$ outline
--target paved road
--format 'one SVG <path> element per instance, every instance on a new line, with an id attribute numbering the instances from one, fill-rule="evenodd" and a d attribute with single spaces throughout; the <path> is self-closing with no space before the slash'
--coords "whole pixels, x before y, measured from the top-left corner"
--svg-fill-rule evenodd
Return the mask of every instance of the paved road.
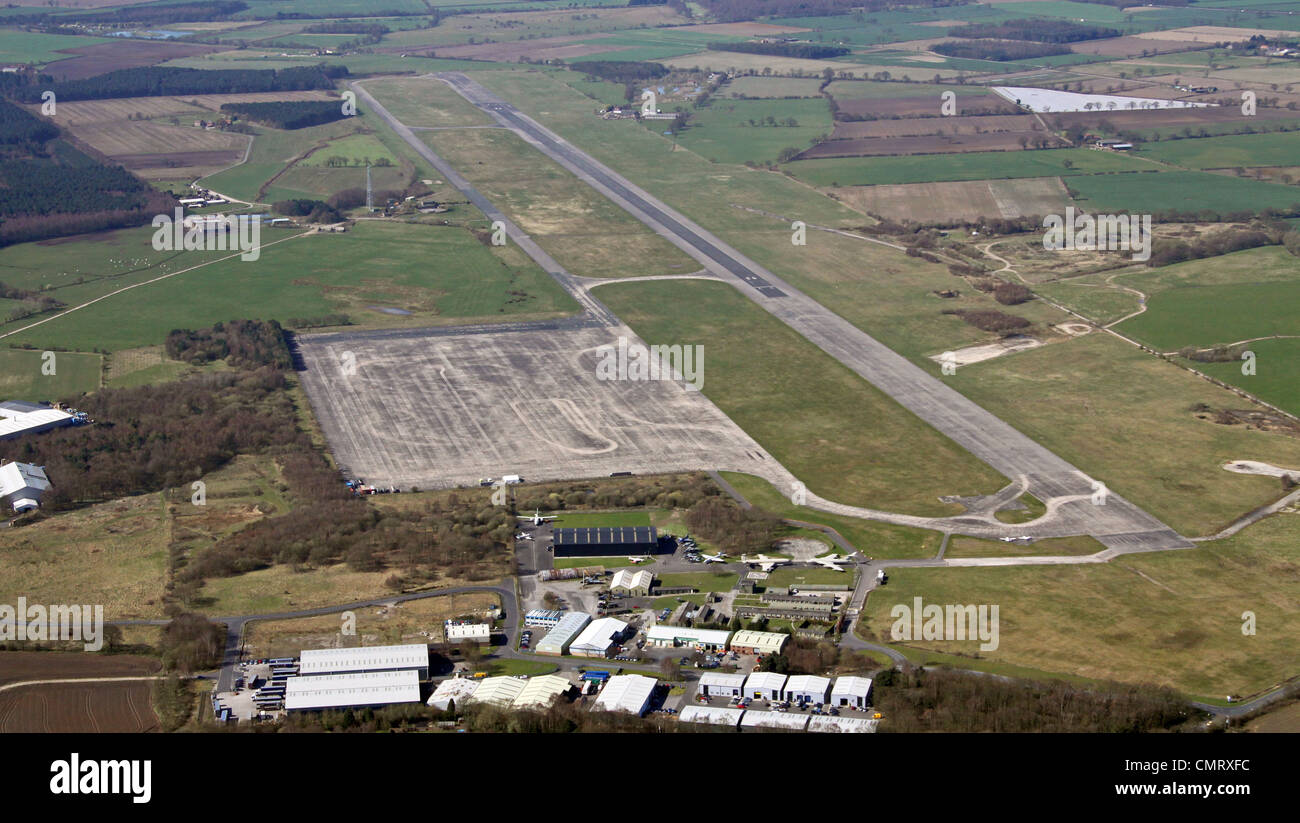
<path id="1" fill-rule="evenodd" d="M 1106 493 L 1104 506 L 1091 503 L 1099 485 L 1075 467 L 1037 443 L 781 279 L 461 73 L 435 74 L 469 101 L 620 206 L 799 333 L 1008 478 L 1022 479 L 1031 493 L 1051 506 L 1054 499 L 1062 501 L 1052 512 L 1060 533 L 1090 534 L 1109 547 L 1131 552 L 1186 547 L 1192 545 L 1164 524 L 1111 491 Z M 809 494 L 809 505 L 822 509 L 827 502 Z"/>

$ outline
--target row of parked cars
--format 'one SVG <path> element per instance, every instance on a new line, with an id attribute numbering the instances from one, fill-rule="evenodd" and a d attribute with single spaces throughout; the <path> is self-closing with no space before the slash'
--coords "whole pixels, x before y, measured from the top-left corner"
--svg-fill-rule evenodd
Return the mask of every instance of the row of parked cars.
<path id="1" fill-rule="evenodd" d="M 531 630 L 526 629 L 521 633 L 520 646 L 520 650 L 526 650 L 530 647 L 532 636 Z"/>

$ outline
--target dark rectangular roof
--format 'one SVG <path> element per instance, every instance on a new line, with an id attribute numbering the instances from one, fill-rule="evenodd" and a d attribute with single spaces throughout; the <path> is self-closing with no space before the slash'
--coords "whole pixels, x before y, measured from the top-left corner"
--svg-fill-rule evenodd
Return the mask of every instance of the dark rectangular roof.
<path id="1" fill-rule="evenodd" d="M 657 542 L 657 531 L 655 527 L 640 526 L 630 527 L 602 527 L 556 528 L 553 533 L 555 546 L 606 545 L 649 544 Z"/>

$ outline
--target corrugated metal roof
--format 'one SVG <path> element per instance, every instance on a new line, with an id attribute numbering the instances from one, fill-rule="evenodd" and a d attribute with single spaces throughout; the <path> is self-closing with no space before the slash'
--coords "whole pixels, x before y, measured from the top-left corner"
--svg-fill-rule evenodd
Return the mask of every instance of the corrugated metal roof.
<path id="1" fill-rule="evenodd" d="M 285 709 L 290 710 L 320 709 L 416 702 L 420 699 L 419 673 L 411 669 L 391 671 L 290 677 L 286 682 Z"/>
<path id="2" fill-rule="evenodd" d="M 554 674 L 532 677 L 524 682 L 525 686 L 512 703 L 513 708 L 523 709 L 548 706 L 560 695 L 569 690 L 573 684 L 565 677 Z"/>
<path id="3" fill-rule="evenodd" d="M 483 679 L 470 699 L 474 702 L 486 703 L 502 707 L 510 706 L 526 686 L 526 681 L 508 676 L 498 676 Z"/>
<path id="4" fill-rule="evenodd" d="M 458 704 L 474 694 L 481 682 L 464 676 L 460 678 L 453 678 L 440 682 L 427 702 L 429 706 L 444 710 L 448 707 L 448 701 L 455 700 Z"/>
<path id="5" fill-rule="evenodd" d="M 644 711 L 657 683 L 656 679 L 640 675 L 615 675 L 608 680 L 604 688 L 597 697 L 594 703 L 594 708 L 616 711 L 622 711 L 639 714 Z"/>
<path id="6" fill-rule="evenodd" d="M 740 722 L 741 727 L 762 727 L 801 730 L 805 728 L 808 722 L 808 716 L 800 713 L 791 713 L 747 710 Z"/>
<path id="7" fill-rule="evenodd" d="M 776 694 L 783 689 L 787 679 L 786 675 L 773 672 L 752 672 L 745 681 L 745 688 L 756 688 Z"/>
<path id="8" fill-rule="evenodd" d="M 869 718 L 858 718 L 827 716 L 811 716 L 807 730 L 811 732 L 834 733 L 875 733 L 879 721 Z"/>
<path id="9" fill-rule="evenodd" d="M 300 657 L 300 670 L 301 675 L 336 673 L 352 671 L 412 668 L 427 668 L 429 664 L 428 648 L 423 643 L 352 648 L 302 650 Z"/>
<path id="10" fill-rule="evenodd" d="M 831 686 L 831 680 L 825 677 L 810 675 L 793 675 L 787 680 L 784 690 L 787 695 L 793 692 L 803 692 L 824 696 Z"/>
<path id="11" fill-rule="evenodd" d="M 591 621 L 591 615 L 583 612 L 568 612 L 559 621 L 536 645 L 536 651 L 551 651 L 558 653 L 563 651 L 563 645 L 579 635 L 587 624 Z"/>
<path id="12" fill-rule="evenodd" d="M 603 652 L 612 645 L 612 638 L 626 630 L 629 625 L 625 622 L 609 616 L 591 621 L 574 640 L 570 647 L 570 652 L 583 651 Z"/>
<path id="13" fill-rule="evenodd" d="M 746 675 L 738 673 L 706 672 L 700 677 L 700 686 L 717 686 L 725 688 L 743 688 L 746 679 Z"/>
<path id="14" fill-rule="evenodd" d="M 709 645 L 726 646 L 732 632 L 725 630 L 699 629 L 659 624 L 647 629 L 647 640 L 672 640 L 703 643 Z"/>
<path id="15" fill-rule="evenodd" d="M 872 679 L 858 676 L 842 676 L 836 679 L 832 689 L 832 698 L 842 695 L 848 697 L 867 697 L 871 691 Z"/>
<path id="16" fill-rule="evenodd" d="M 725 725 L 736 726 L 740 723 L 744 710 L 720 707 L 700 706 L 689 706 L 682 709 L 677 718 L 683 722 L 703 723 L 713 725 Z"/>

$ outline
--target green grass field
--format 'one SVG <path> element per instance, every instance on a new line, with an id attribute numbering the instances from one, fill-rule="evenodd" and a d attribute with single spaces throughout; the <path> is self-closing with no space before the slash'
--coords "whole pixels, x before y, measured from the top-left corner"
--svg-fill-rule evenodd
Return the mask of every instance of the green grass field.
<path id="1" fill-rule="evenodd" d="M 33 31 L 22 31 L 14 29 L 0 29 L 0 63 L 12 65 L 29 63 L 41 65 L 76 56 L 59 50 L 91 46 L 102 43 L 113 42 L 114 38 L 49 34 Z"/>
<path id="2" fill-rule="evenodd" d="M 1113 174 L 1070 177 L 1066 182 L 1081 207 L 1093 212 L 1127 212 L 1137 214 L 1162 211 L 1195 212 L 1208 211 L 1220 214 L 1239 212 L 1256 213 L 1268 208 L 1285 209 L 1300 207 L 1300 188 L 1198 171 L 1168 171 L 1155 174 Z"/>
<path id="3" fill-rule="evenodd" d="M 795 100 L 733 100 L 717 99 L 706 107 L 695 110 L 687 128 L 679 136 L 681 144 L 713 162 L 734 163 L 775 161 L 782 150 L 787 148 L 806 149 L 820 135 L 828 134 L 833 127 L 829 108 L 823 99 Z M 662 122 L 648 121 L 646 127 L 663 132 Z M 762 125 L 767 117 L 773 117 L 779 125 Z M 784 125 L 788 119 L 793 119 L 798 125 Z"/>
<path id="4" fill-rule="evenodd" d="M 220 320 L 249 317 L 286 320 L 345 312 L 360 326 L 421 326 L 460 322 L 471 318 L 496 320 L 560 316 L 577 309 L 569 297 L 515 247 L 486 247 L 465 229 L 412 224 L 367 222 L 344 234 L 318 234 L 265 246 L 277 237 L 291 237 L 293 233 L 274 229 L 266 231 L 259 261 L 231 260 L 213 264 L 126 292 L 10 338 L 12 342 L 90 350 L 96 348 L 116 349 L 159 344 L 172 328 L 202 328 Z M 402 309 L 412 314 L 401 316 L 381 312 L 371 306 Z"/>
<path id="5" fill-rule="evenodd" d="M 956 514 L 956 507 L 937 500 L 943 494 L 993 492 L 1007 481 L 724 283 L 685 281 L 658 281 L 605 286 L 596 294 L 648 342 L 700 344 L 706 354 L 702 391 L 817 494 L 834 501 L 919 514 Z"/>
<path id="6" fill-rule="evenodd" d="M 1279 498 L 1283 492 L 1276 478 L 1248 477 L 1225 472 L 1220 466 L 1229 460 L 1250 459 L 1300 466 L 1300 441 L 1284 435 L 1213 423 L 1212 416 L 1194 411 L 1200 403 L 1215 409 L 1243 407 L 1247 402 L 1185 371 L 1105 334 L 1092 334 L 1066 342 L 962 367 L 951 379 L 953 386 L 988 410 L 1187 536 L 1212 534 L 1253 509 Z"/>
<path id="7" fill-rule="evenodd" d="M 1263 133 L 1176 140 L 1168 140 L 1142 145 L 1139 156 L 1194 169 L 1215 169 L 1239 167 L 1294 165 L 1300 153 L 1300 132 Z"/>
<path id="8" fill-rule="evenodd" d="M 727 591 L 734 587 L 739 577 L 737 573 L 720 570 L 714 571 L 675 573 L 656 575 L 660 586 L 669 588 L 676 587 L 692 587 L 702 593 L 707 592 L 720 592 Z"/>
<path id="9" fill-rule="evenodd" d="M 781 168 L 800 179 L 820 187 L 1017 178 L 1071 175 L 1075 176 L 1122 171 L 1157 170 L 1153 164 L 1131 156 L 1087 149 L 1052 149 L 1026 151 L 984 152 L 863 158 L 839 158 L 803 160 L 785 164 Z M 1111 174 L 1096 179 L 1106 182 L 1115 179 Z"/>
<path id="10" fill-rule="evenodd" d="M 1243 363 L 1237 360 L 1223 363 L 1187 363 L 1192 367 L 1253 394 L 1263 400 L 1300 416 L 1300 383 L 1297 379 L 1296 365 L 1300 360 L 1300 340 L 1291 339 L 1252 341 L 1246 348 L 1256 355 L 1255 373 L 1251 375 L 1242 373 Z"/>
<path id="11" fill-rule="evenodd" d="M 1272 335 L 1300 334 L 1300 291 L 1300 259 L 1280 247 L 1272 246 L 1158 268 L 1146 273 L 1118 278 L 1116 282 L 1148 293 L 1148 311 L 1124 322 L 1117 328 L 1162 351 L 1173 351 L 1186 346 L 1205 347 Z"/>
<path id="12" fill-rule="evenodd" d="M 1300 614 L 1300 558 L 1295 550 L 1300 523 L 1294 515 L 1277 515 L 1228 540 L 1203 545 L 1191 550 L 1130 555 L 1103 565 L 945 569 L 896 569 L 887 586 L 870 594 L 863 615 L 867 628 L 878 637 L 888 637 L 892 623 L 891 608 L 920 596 L 926 604 L 997 604 L 999 608 L 999 648 L 980 653 L 976 642 L 915 642 L 910 645 L 978 656 L 953 659 L 955 665 L 994 670 L 1009 664 L 1085 677 L 1167 685 L 1194 695 L 1249 695 L 1295 675 L 1297 661 L 1291 628 Z M 1259 631 L 1253 637 L 1242 634 L 1242 613 L 1255 612 Z"/>
<path id="13" fill-rule="evenodd" d="M 0 349 L 0 398 L 45 402 L 73 398 L 84 392 L 92 392 L 100 387 L 102 364 L 102 355 L 70 352 L 52 352 L 53 358 L 46 358 L 41 350 Z M 53 368 L 54 374 L 44 373 Z"/>

